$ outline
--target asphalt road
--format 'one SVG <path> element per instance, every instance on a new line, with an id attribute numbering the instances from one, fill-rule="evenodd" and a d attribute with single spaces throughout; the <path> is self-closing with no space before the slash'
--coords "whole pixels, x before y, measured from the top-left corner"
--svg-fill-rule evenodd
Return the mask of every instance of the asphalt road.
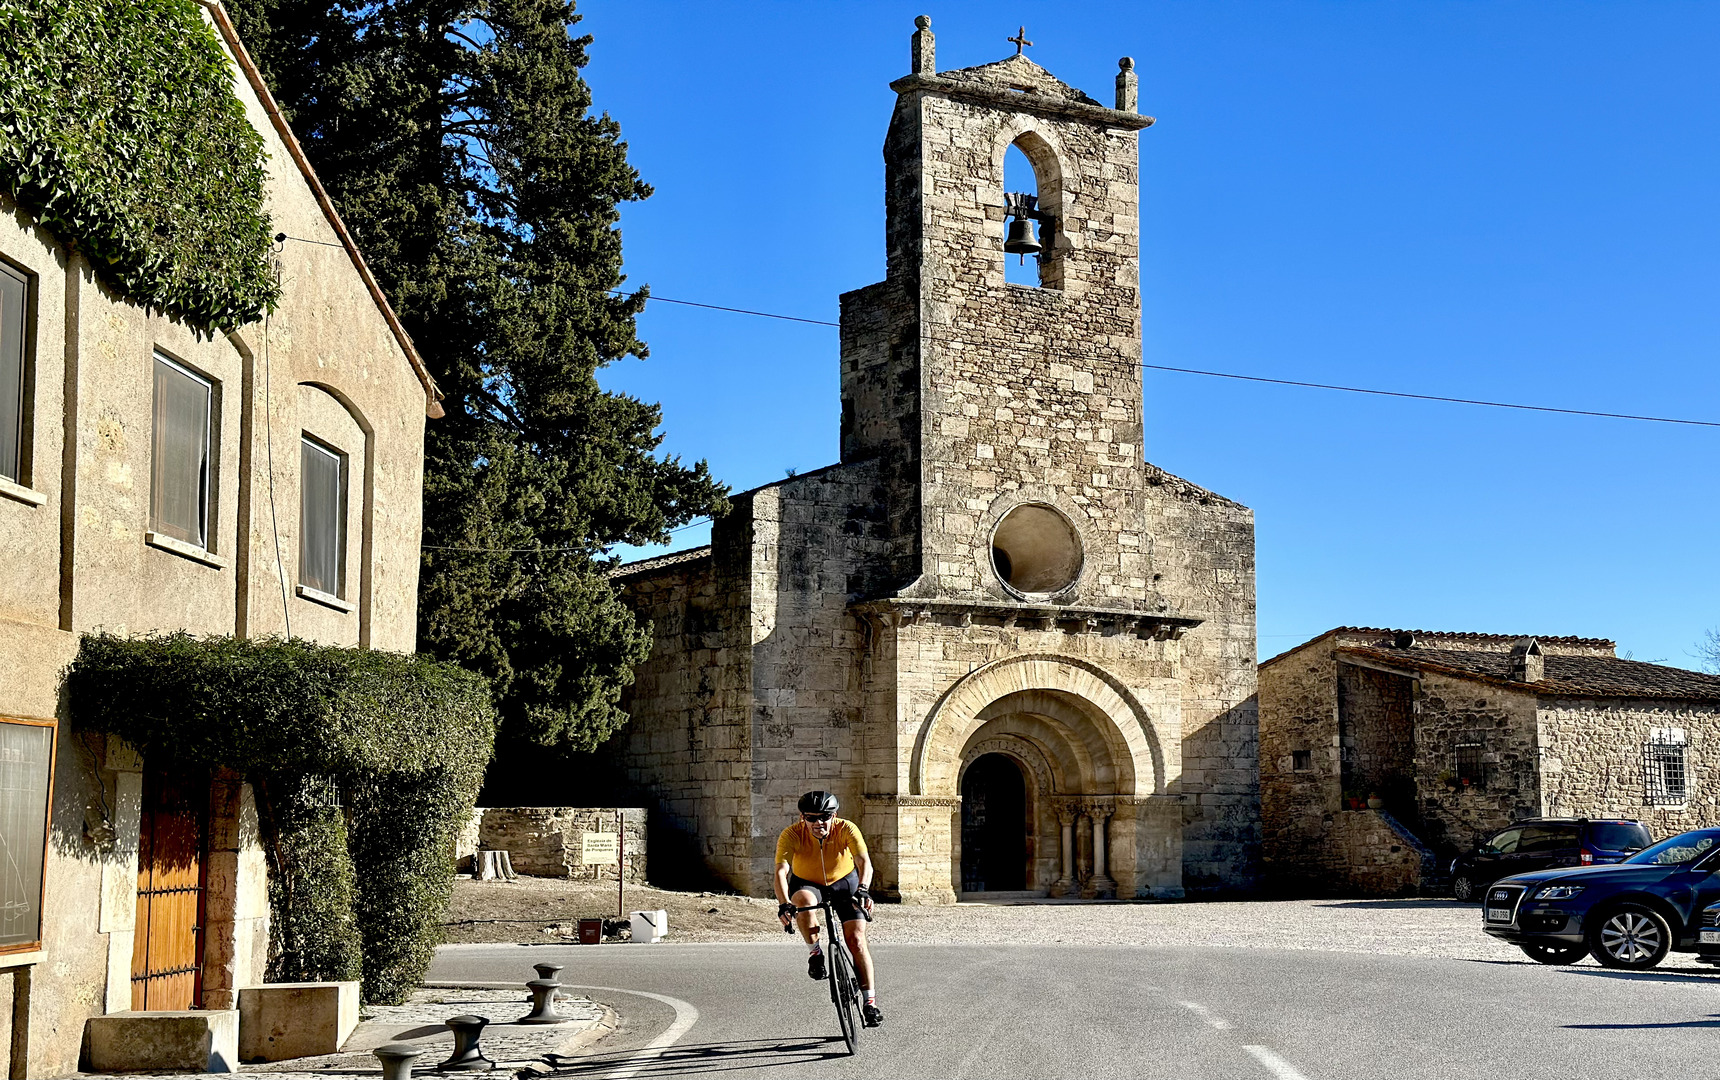
<path id="1" fill-rule="evenodd" d="M 1713 1075 L 1720 1052 L 1720 972 L 1673 957 L 1674 967 L 1641 974 L 1617 973 L 1592 965 L 1552 969 L 1525 961 L 1490 961 L 1294 950 L 1027 945 L 899 945 L 875 947 L 886 1027 L 869 1032 L 857 1058 L 845 1057 L 827 993 L 805 975 L 803 948 L 785 938 L 781 943 L 610 945 L 597 947 L 477 945 L 443 947 L 430 980 L 524 983 L 533 962 L 565 963 L 562 982 L 609 1004 L 622 1016 L 622 1030 L 562 1066 L 563 1077 L 755 1077 L 1159 1077 L 1192 1080 L 1354 1080 L 1367 1077 L 1510 1080 Z"/>

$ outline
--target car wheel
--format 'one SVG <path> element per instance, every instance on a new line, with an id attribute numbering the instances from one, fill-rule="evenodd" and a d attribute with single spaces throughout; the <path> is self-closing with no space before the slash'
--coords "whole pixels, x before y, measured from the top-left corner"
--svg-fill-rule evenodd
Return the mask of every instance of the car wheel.
<path id="1" fill-rule="evenodd" d="M 1590 952 L 1598 963 L 1609 968 L 1633 970 L 1645 970 L 1658 965 L 1671 948 L 1672 932 L 1665 918 L 1652 908 L 1639 904 L 1626 904 L 1606 911 L 1591 923 L 1586 934 Z"/>
<path id="2" fill-rule="evenodd" d="M 1565 965 L 1577 963 L 1589 951 L 1587 945 L 1558 942 L 1534 942 L 1520 944 L 1521 950 L 1530 958 L 1540 963 L 1550 965 Z"/>
<path id="3" fill-rule="evenodd" d="M 1476 883 L 1469 875 L 1461 874 L 1454 878 L 1452 887 L 1454 899 L 1467 902 L 1476 900 L 1479 890 Z"/>

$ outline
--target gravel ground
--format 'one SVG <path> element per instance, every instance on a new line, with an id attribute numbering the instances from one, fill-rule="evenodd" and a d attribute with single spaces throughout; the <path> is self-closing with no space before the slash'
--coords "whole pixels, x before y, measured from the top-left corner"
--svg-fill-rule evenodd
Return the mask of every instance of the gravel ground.
<path id="1" fill-rule="evenodd" d="M 869 933 L 879 943 L 950 944 L 1065 943 L 1299 949 L 1490 959 L 1521 959 L 1518 950 L 1481 933 L 1479 907 L 1447 899 L 1140 903 L 1036 903 L 960 904 L 952 908 L 881 905 Z M 514 883 L 456 881 L 448 929 L 449 942 L 544 942 L 573 937 L 573 921 L 580 916 L 615 916 L 615 888 L 524 877 Z M 628 887 L 627 909 L 667 909 L 670 941 L 699 942 L 770 939 L 780 934 L 772 901 L 748 897 Z"/>

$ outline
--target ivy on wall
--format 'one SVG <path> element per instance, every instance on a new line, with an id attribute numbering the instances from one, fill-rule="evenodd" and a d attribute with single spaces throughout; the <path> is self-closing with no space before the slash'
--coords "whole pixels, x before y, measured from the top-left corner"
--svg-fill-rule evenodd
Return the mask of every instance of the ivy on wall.
<path id="1" fill-rule="evenodd" d="M 111 287 L 133 300 L 162 310 L 203 329 L 226 329 L 259 318 L 279 293 L 267 259 L 271 235 L 264 205 L 264 139 L 252 128 L 232 87 L 233 69 L 194 0 L 0 0 L 0 187 L 59 239 L 76 245 Z"/>
<path id="2" fill-rule="evenodd" d="M 151 766 L 228 768 L 243 774 L 254 786 L 270 873 L 271 935 L 268 981 L 322 981 L 362 977 L 367 1002 L 396 1003 L 420 983 L 433 955 L 453 883 L 452 849 L 460 824 L 468 818 L 493 748 L 496 722 L 487 682 L 462 668 L 426 658 L 273 639 L 197 638 L 180 633 L 132 639 L 88 634 L 66 676 L 71 722 L 79 728 L 118 735 L 140 751 Z"/>

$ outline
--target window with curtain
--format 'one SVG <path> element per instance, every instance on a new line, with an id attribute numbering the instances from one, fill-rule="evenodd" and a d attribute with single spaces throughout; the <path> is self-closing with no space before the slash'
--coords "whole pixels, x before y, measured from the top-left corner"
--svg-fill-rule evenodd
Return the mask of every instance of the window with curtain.
<path id="1" fill-rule="evenodd" d="M 25 423 L 25 355 L 28 281 L 24 276 L 5 264 L 0 264 L 0 476 L 17 483 L 25 483 L 28 479 L 23 475 Z"/>
<path id="2" fill-rule="evenodd" d="M 151 528 L 158 533 L 207 549 L 209 545 L 210 457 L 213 383 L 157 352 L 155 359 L 154 410 L 154 435 L 151 498 Z"/>
<path id="3" fill-rule="evenodd" d="M 332 596 L 344 597 L 344 584 L 347 463 L 344 454 L 306 435 L 301 443 L 300 585 Z"/>

